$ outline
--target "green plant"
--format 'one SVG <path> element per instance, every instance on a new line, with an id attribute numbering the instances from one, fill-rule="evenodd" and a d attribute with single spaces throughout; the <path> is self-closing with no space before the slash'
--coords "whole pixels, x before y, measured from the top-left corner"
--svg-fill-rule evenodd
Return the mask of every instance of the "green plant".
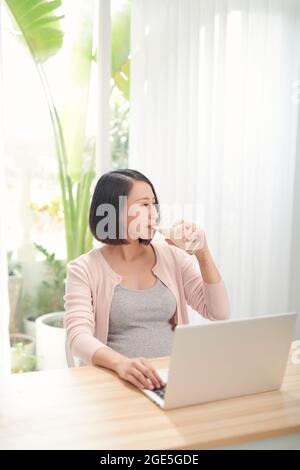
<path id="1" fill-rule="evenodd" d="M 73 46 L 70 57 L 68 80 L 62 117 L 58 112 L 43 64 L 61 49 L 63 42 L 63 33 L 60 22 L 65 16 L 58 13 L 62 4 L 61 0 L 5 0 L 14 22 L 18 37 L 22 39 L 36 67 L 47 102 L 54 135 L 64 216 L 67 259 L 71 260 L 92 248 L 92 235 L 89 230 L 88 221 L 88 213 L 90 190 L 95 174 L 95 139 L 86 137 L 85 128 L 90 79 L 91 63 L 97 56 L 92 49 L 92 39 L 94 13 L 92 3 L 85 0 L 77 0 L 76 7 L 80 9 L 78 24 L 75 29 Z M 130 69 L 130 2 L 128 1 L 120 12 L 113 17 L 112 30 L 112 76 L 114 80 L 114 87 L 118 87 L 127 102 L 129 97 Z M 115 159 L 123 158 L 121 166 L 125 166 L 128 144 L 128 128 L 122 129 L 119 117 L 114 109 L 114 119 L 118 133 L 118 139 L 114 146 Z M 123 112 L 127 120 L 127 108 Z"/>
<path id="2" fill-rule="evenodd" d="M 64 309 L 64 305 L 63 298 L 65 291 L 66 265 L 65 261 L 57 260 L 54 253 L 50 253 L 41 245 L 34 243 L 35 247 L 45 256 L 47 263 L 51 270 L 50 276 L 48 280 L 43 280 L 38 289 L 37 293 L 36 308 L 38 313 L 41 314 L 65 310 Z"/>
<path id="3" fill-rule="evenodd" d="M 112 77 L 113 81 L 110 104 L 111 106 L 111 131 L 110 135 L 112 156 L 112 164 L 113 168 L 126 168 L 128 165 L 129 125 L 129 115 L 130 75 L 130 29 L 131 7 L 131 2 L 127 0 L 122 7 L 112 18 Z"/>
<path id="4" fill-rule="evenodd" d="M 126 1 L 123 6 L 122 9 L 115 14 L 112 20 L 112 76 L 114 80 L 114 86 L 117 86 L 127 101 L 129 100 L 130 84 L 130 29 L 131 7 L 131 1 Z"/>
<path id="5" fill-rule="evenodd" d="M 46 1 L 42 0 L 19 0 L 5 0 L 9 10 L 36 67 L 46 98 L 54 134 L 64 214 L 66 244 L 68 261 L 89 250 L 92 246 L 92 237 L 87 224 L 90 187 L 94 178 L 95 152 L 94 139 L 86 143 L 85 131 L 87 100 L 90 75 L 90 66 L 92 58 L 92 30 L 93 12 L 85 6 L 85 2 L 81 0 L 81 12 L 78 29 L 83 33 L 74 45 L 70 65 L 70 76 L 74 78 L 73 86 L 67 87 L 73 91 L 67 94 L 63 113 L 65 125 L 57 110 L 44 67 L 44 63 L 59 51 L 63 42 L 63 33 L 59 22 L 65 15 L 58 15 L 58 10 L 62 5 L 61 0 Z"/>
<path id="6" fill-rule="evenodd" d="M 46 263 L 46 273 L 43 273 L 43 279 L 32 292 L 24 289 L 21 304 L 22 313 L 24 317 L 36 318 L 44 314 L 64 310 L 64 303 L 63 298 L 65 291 L 66 265 L 66 261 L 56 259 L 55 254 L 53 253 L 49 253 L 47 249 L 41 245 L 34 243 L 36 249 L 44 255 Z"/>
<path id="7" fill-rule="evenodd" d="M 34 244 L 34 245 L 38 251 L 42 253 L 45 257 L 47 262 L 52 269 L 54 274 L 57 285 L 58 285 L 62 282 L 64 282 L 66 275 L 66 265 L 65 261 L 56 259 L 55 257 L 55 253 L 50 253 L 46 248 L 39 244 L 35 243 Z"/>
<path id="8" fill-rule="evenodd" d="M 36 369 L 37 361 L 37 357 L 34 355 L 27 352 L 26 353 L 25 344 L 21 341 L 12 344 L 11 351 L 11 373 L 19 373 L 33 371 Z"/>
<path id="9" fill-rule="evenodd" d="M 64 310 L 63 297 L 65 290 L 66 266 L 65 261 L 57 260 L 54 253 L 49 253 L 46 248 L 38 244 L 34 243 L 35 247 L 45 256 L 47 264 L 50 269 L 50 274 L 48 279 L 42 281 L 37 290 L 36 301 L 36 313 L 38 316 L 42 314 Z"/>

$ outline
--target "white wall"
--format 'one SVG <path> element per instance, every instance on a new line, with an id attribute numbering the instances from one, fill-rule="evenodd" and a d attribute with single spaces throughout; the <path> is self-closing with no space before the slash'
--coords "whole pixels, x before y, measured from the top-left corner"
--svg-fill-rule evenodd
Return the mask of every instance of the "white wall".
<path id="1" fill-rule="evenodd" d="M 296 330 L 296 338 L 300 340 L 300 118 L 298 120 L 297 147 L 295 169 L 294 192 L 293 218 L 292 235 L 291 254 L 290 277 L 290 288 L 289 309 L 298 312 L 298 318 Z M 300 107 L 300 96 L 298 104 Z M 300 95 L 300 88 L 299 93 Z"/>

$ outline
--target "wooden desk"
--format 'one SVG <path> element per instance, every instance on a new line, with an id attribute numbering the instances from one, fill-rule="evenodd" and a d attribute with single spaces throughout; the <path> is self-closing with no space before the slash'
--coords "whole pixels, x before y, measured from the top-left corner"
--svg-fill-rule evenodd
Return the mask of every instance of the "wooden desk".
<path id="1" fill-rule="evenodd" d="M 52 371 L 43 371 L 14 375 L 11 380 L 12 390 L 8 393 L 5 413 L 0 418 L 0 449 L 7 449 L 194 449 L 217 448 L 224 446 L 289 434 L 300 443 L 300 365 L 292 364 L 290 356 L 283 385 L 281 390 L 165 411 L 161 409 L 139 390 L 127 382 L 123 381 L 113 372 L 105 368 L 81 367 Z M 169 357 L 151 359 L 156 367 L 168 367 Z"/>

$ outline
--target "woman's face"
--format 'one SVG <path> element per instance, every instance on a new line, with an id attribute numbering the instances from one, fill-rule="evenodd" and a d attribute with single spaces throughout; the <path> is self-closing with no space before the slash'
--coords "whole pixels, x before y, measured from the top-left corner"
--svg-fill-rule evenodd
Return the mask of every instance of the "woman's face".
<path id="1" fill-rule="evenodd" d="M 154 231 L 153 225 L 157 222 L 158 214 L 155 204 L 155 197 L 151 187 L 149 184 L 143 181 L 134 181 L 130 192 L 127 199 L 127 234 L 128 240 L 135 240 L 139 238 L 146 239 L 153 239 Z"/>

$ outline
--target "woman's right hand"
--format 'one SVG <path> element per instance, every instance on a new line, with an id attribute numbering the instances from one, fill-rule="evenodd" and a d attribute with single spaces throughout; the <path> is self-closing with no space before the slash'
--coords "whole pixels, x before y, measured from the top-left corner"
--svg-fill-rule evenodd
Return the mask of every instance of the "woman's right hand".
<path id="1" fill-rule="evenodd" d="M 151 390 L 155 388 L 160 388 L 165 384 L 163 380 L 159 375 L 155 368 L 151 365 L 149 361 L 142 357 L 132 358 L 128 358 L 124 356 L 124 358 L 120 359 L 115 369 L 116 373 L 123 379 L 126 380 L 134 385 L 139 388 L 142 389 L 146 388 Z"/>

